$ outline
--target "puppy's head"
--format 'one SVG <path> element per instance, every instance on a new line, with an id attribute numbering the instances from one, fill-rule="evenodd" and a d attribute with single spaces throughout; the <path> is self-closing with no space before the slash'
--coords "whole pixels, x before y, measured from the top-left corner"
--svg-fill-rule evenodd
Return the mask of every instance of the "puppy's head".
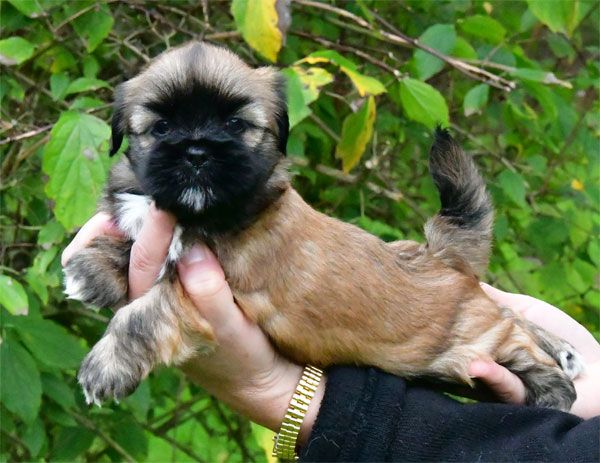
<path id="1" fill-rule="evenodd" d="M 130 146 L 127 156 L 145 193 L 153 197 L 158 207 L 172 212 L 182 221 L 206 220 L 208 215 L 221 216 L 255 209 L 254 202 L 263 201 L 269 179 L 284 155 L 288 132 L 288 122 L 282 78 L 272 67 L 253 69 L 227 49 L 205 43 L 193 42 L 164 53 L 151 62 L 141 73 L 117 88 L 113 124 L 112 155 L 119 149 L 124 135 L 128 135 Z"/>

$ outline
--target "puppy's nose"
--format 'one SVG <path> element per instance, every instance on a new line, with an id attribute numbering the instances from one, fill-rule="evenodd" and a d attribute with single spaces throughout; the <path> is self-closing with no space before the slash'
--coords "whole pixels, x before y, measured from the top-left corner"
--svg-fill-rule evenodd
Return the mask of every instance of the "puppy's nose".
<path id="1" fill-rule="evenodd" d="M 191 155 L 192 156 L 202 156 L 206 154 L 206 148 L 202 146 L 193 144 L 193 145 L 188 146 L 186 150 L 187 154 Z"/>

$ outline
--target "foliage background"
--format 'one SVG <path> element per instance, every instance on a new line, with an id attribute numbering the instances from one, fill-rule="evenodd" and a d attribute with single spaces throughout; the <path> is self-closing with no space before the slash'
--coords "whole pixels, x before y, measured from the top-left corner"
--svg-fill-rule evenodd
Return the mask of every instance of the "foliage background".
<path id="1" fill-rule="evenodd" d="M 254 66 L 275 62 L 288 77 L 290 116 L 293 126 L 288 148 L 296 173 L 295 186 L 318 209 L 351 222 L 387 240 L 402 238 L 421 239 L 424 220 L 436 211 L 439 202 L 426 168 L 431 129 L 437 122 L 447 123 L 482 168 L 497 206 L 496 243 L 488 280 L 502 288 L 537 296 L 561 307 L 597 335 L 599 330 L 599 151 L 598 138 L 599 10 L 597 1 L 536 0 L 522 1 L 416 1 L 296 2 L 264 0 L 148 2 L 37 0 L 4 0 L 0 3 L 1 197 L 1 420 L 1 460 L 106 461 L 265 461 L 268 436 L 199 390 L 174 369 L 155 371 L 130 399 L 100 408 L 86 407 L 74 377 L 81 358 L 102 334 L 111 311 L 91 312 L 62 296 L 59 256 L 75 229 L 92 214 L 110 162 L 107 155 L 112 88 L 165 48 L 193 38 L 204 38 L 229 46 Z"/>

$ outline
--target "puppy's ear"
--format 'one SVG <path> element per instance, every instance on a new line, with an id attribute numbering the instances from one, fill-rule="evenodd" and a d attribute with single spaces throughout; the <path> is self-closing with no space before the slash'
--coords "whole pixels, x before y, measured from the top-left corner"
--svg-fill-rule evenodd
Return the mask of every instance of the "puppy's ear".
<path id="1" fill-rule="evenodd" d="M 287 106 L 287 102 L 286 81 L 284 75 L 278 74 L 275 80 L 275 89 L 277 96 L 277 106 L 276 121 L 278 129 L 278 148 L 280 152 L 286 155 L 289 130 L 289 122 Z"/>
<path id="2" fill-rule="evenodd" d="M 114 156 L 119 150 L 122 144 L 124 136 L 124 103 L 125 105 L 123 84 L 116 87 L 115 92 L 115 99 L 113 107 L 113 114 L 111 124 L 112 133 L 111 140 L 111 146 L 109 156 Z"/>

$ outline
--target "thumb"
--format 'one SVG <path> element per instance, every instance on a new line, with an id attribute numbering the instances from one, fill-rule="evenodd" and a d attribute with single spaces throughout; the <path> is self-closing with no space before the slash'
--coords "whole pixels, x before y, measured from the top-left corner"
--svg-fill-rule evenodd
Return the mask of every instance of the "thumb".
<path id="1" fill-rule="evenodd" d="M 190 299 L 200 312 L 203 317 L 210 323 L 213 329 L 217 330 L 225 324 L 231 322 L 232 317 L 239 317 L 241 314 L 234 302 L 232 293 L 226 281 L 224 273 L 216 258 L 205 244 L 197 244 L 186 253 L 177 265 L 179 277 L 181 283 Z"/>

